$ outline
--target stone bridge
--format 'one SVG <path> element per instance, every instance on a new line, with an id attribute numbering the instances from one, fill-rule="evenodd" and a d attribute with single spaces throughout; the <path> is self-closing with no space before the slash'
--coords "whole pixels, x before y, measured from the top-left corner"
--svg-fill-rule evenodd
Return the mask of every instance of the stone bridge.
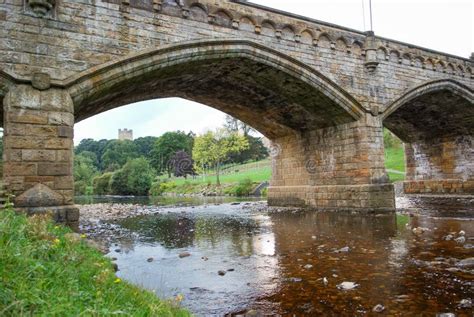
<path id="1" fill-rule="evenodd" d="M 74 123 L 100 113 L 129 103 L 156 98 L 180 97 L 199 102 L 223 111 L 251 125 L 273 141 L 273 171 L 268 200 L 271 205 L 301 205 L 334 210 L 389 211 L 394 209 L 394 192 L 384 167 L 383 126 L 387 127 L 406 143 L 407 180 L 404 187 L 407 193 L 474 194 L 474 122 L 473 61 L 300 16 L 241 1 L 189 0 L 0 0 L 0 98 L 3 103 L 4 151 L 4 180 L 7 189 L 16 195 L 16 206 L 29 212 L 55 211 L 59 221 L 75 222 L 79 218 L 73 197 L 73 135 Z"/>

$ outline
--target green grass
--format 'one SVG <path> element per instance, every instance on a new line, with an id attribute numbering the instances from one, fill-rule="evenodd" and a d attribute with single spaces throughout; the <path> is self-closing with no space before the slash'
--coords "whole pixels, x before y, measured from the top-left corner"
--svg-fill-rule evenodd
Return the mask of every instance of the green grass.
<path id="1" fill-rule="evenodd" d="M 393 182 L 398 181 L 402 181 L 406 178 L 404 174 L 394 173 L 389 170 L 393 170 L 405 173 L 405 156 L 403 147 L 398 147 L 394 148 L 385 148 L 385 167 L 387 168 L 390 179 Z"/>
<path id="2" fill-rule="evenodd" d="M 97 251 L 91 248 L 80 238 L 73 239 L 70 230 L 61 226 L 55 226 L 47 216 L 37 216 L 29 218 L 16 214 L 10 210 L 0 210 L 0 316 L 190 316 L 188 312 L 179 308 L 177 300 L 164 301 L 159 299 L 152 293 L 131 285 L 116 277 L 110 261 Z"/>

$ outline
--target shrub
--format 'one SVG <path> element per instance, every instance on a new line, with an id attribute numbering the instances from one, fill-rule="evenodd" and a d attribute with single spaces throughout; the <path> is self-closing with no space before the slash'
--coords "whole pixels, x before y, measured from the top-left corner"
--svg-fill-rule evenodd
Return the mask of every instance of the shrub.
<path id="1" fill-rule="evenodd" d="M 93 193 L 97 195 L 106 195 L 111 193 L 110 182 L 111 184 L 111 179 L 113 175 L 113 173 L 104 173 L 103 175 L 95 177 L 93 180 Z"/>
<path id="2" fill-rule="evenodd" d="M 245 196 L 249 196 L 252 191 L 254 187 L 253 182 L 248 178 L 241 180 L 238 184 L 232 187 L 225 190 L 225 193 L 228 194 L 240 197 Z"/>
<path id="3" fill-rule="evenodd" d="M 75 195 L 86 195 L 86 193 L 88 185 L 86 181 L 80 180 L 82 181 L 76 181 L 74 184 L 74 191 Z"/>

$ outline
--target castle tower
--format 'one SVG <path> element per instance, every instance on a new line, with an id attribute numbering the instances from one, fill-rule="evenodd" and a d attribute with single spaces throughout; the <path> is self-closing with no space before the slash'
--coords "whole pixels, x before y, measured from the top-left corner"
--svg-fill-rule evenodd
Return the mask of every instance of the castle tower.
<path id="1" fill-rule="evenodd" d="M 128 140 L 133 141 L 133 130 L 125 129 L 119 129 L 118 132 L 118 139 L 121 140 Z"/>

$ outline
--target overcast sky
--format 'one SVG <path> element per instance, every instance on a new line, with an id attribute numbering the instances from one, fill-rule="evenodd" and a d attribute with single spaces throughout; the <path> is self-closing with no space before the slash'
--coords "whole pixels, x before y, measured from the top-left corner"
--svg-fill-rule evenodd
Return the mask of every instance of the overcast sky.
<path id="1" fill-rule="evenodd" d="M 474 33 L 474 6 L 472 0 L 372 0 L 374 30 L 377 35 L 444 52 L 468 58 L 473 51 Z M 169 99 L 153 100 L 129 105 L 94 116 L 77 124 L 75 131 L 75 144 L 84 138 L 103 139 L 112 139 L 117 137 L 117 129 L 122 128 L 133 128 L 135 138 L 149 135 L 158 136 L 167 131 L 182 130 L 186 132 L 191 130 L 198 133 L 221 126 L 226 115 L 207 106 L 176 98 Z M 252 2 L 359 30 L 369 30 L 370 26 L 369 11 L 369 0 L 254 0 Z M 363 2 L 366 9 L 364 26 Z"/>

